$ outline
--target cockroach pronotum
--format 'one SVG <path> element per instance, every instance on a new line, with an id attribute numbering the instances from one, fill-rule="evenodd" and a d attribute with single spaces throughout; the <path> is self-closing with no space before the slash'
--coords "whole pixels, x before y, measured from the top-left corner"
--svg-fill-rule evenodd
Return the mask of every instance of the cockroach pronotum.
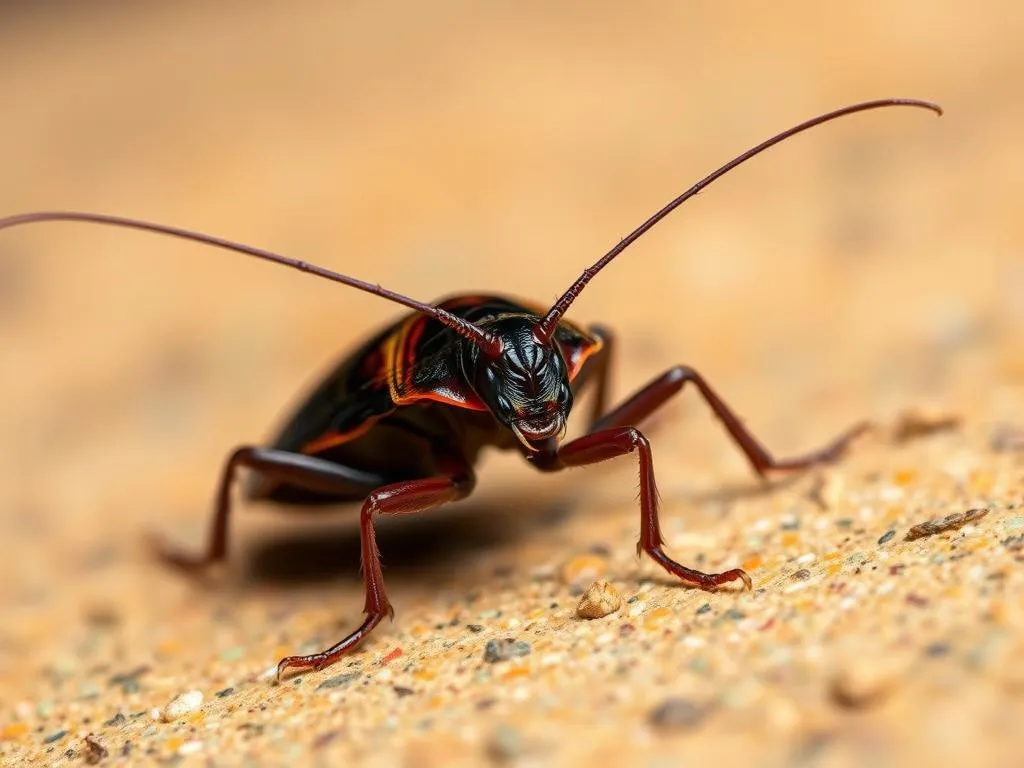
<path id="1" fill-rule="evenodd" d="M 356 630 L 323 652 L 281 659 L 276 670 L 324 668 L 360 643 L 393 609 L 387 597 L 374 530 L 375 516 L 414 514 L 468 497 L 475 485 L 474 466 L 482 448 L 517 449 L 532 466 L 545 473 L 592 464 L 635 452 L 639 460 L 641 526 L 637 548 L 683 582 L 708 591 L 737 580 L 750 590 L 751 578 L 741 569 L 709 574 L 678 564 L 663 550 L 651 446 L 637 426 L 689 383 L 696 388 L 759 476 L 772 471 L 798 470 L 837 459 L 867 423 L 855 425 L 823 448 L 794 458 L 774 459 L 697 371 L 687 366 L 673 366 L 614 408 L 606 409 L 613 335 L 601 325 L 584 329 L 564 317 L 585 286 L 618 255 L 681 204 L 746 160 L 800 132 L 840 117 L 879 107 L 911 106 L 943 113 L 938 105 L 915 99 L 883 99 L 854 104 L 816 117 L 780 133 L 729 161 L 661 208 L 591 266 L 548 309 L 496 294 L 457 295 L 431 305 L 343 274 L 257 248 L 189 230 L 110 215 L 61 211 L 28 213 L 0 219 L 0 229 L 42 221 L 92 222 L 165 234 L 231 250 L 293 268 L 380 296 L 412 310 L 375 334 L 342 359 L 311 391 L 268 446 L 247 445 L 236 448 L 223 466 L 206 550 L 191 555 L 154 541 L 161 559 L 193 572 L 226 558 L 231 491 L 238 469 L 251 471 L 243 488 L 245 498 L 303 505 L 361 501 L 360 529 L 365 619 Z M 562 442 L 575 397 L 591 380 L 596 384 L 589 426 L 582 436 Z"/>

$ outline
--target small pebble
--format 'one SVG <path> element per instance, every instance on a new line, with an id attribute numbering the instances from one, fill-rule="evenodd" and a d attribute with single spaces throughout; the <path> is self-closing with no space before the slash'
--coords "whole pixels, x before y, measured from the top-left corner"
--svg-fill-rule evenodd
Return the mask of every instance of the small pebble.
<path id="1" fill-rule="evenodd" d="M 469 631 L 473 633 L 478 633 L 482 632 L 485 628 L 481 625 L 475 624 L 467 624 L 466 626 Z"/>
<path id="2" fill-rule="evenodd" d="M 180 695 L 167 704 L 160 713 L 161 719 L 165 722 L 170 722 L 198 710 L 202 705 L 204 697 L 202 692 L 197 690 L 192 690 Z"/>
<path id="3" fill-rule="evenodd" d="M 792 574 L 791 578 L 797 581 L 805 581 L 811 578 L 811 571 L 805 568 L 801 568 Z"/>
<path id="4" fill-rule="evenodd" d="M 121 727 L 127 723 L 128 721 L 124 714 L 120 712 L 118 712 L 110 719 L 104 722 L 104 726 L 109 727 Z"/>
<path id="5" fill-rule="evenodd" d="M 150 669 L 145 666 L 140 666 L 132 670 L 114 675 L 108 681 L 110 685 L 120 686 L 125 693 L 134 693 L 142 689 L 138 679 Z"/>
<path id="6" fill-rule="evenodd" d="M 1000 543 L 1008 550 L 1012 552 L 1016 552 L 1024 550 L 1024 535 L 1018 535 L 1005 538 Z"/>
<path id="7" fill-rule="evenodd" d="M 532 650 L 530 644 L 524 641 L 518 641 L 512 638 L 505 638 L 500 640 L 490 640 L 486 645 L 484 655 L 484 660 L 490 663 L 494 663 L 528 655 Z"/>
<path id="8" fill-rule="evenodd" d="M 43 740 L 43 744 L 51 744 L 56 742 L 60 740 L 67 735 L 68 731 L 66 730 L 60 730 L 46 736 Z"/>
<path id="9" fill-rule="evenodd" d="M 934 642 L 928 645 L 925 650 L 926 654 L 931 657 L 941 657 L 946 655 L 950 652 L 951 648 L 949 644 L 944 642 L 938 641 L 940 642 Z"/>
<path id="10" fill-rule="evenodd" d="M 650 711 L 647 719 L 649 724 L 656 729 L 662 731 L 678 731 L 691 729 L 698 725 L 709 714 L 707 706 L 685 698 L 677 697 L 669 697 Z"/>
<path id="11" fill-rule="evenodd" d="M 710 603 L 705 603 L 696 610 L 695 615 L 702 615 L 711 611 L 712 609 Z"/>
<path id="12" fill-rule="evenodd" d="M 84 738 L 85 745 L 83 749 L 83 754 L 85 762 L 90 765 L 96 765 L 109 756 L 109 751 L 100 743 L 95 738 L 91 733 Z"/>
<path id="13" fill-rule="evenodd" d="M 589 619 L 595 619 L 602 618 L 618 611 L 622 604 L 621 595 L 615 587 L 606 581 L 598 580 L 591 584 L 579 602 L 577 608 L 577 614 L 580 618 Z"/>
<path id="14" fill-rule="evenodd" d="M 393 686 L 393 690 L 399 698 L 404 698 L 414 694 L 414 689 L 403 686 Z"/>
<path id="15" fill-rule="evenodd" d="M 0 742 L 10 739 L 18 739 L 25 735 L 28 731 L 28 725 L 23 722 L 10 723 L 0 728 Z"/>
<path id="16" fill-rule="evenodd" d="M 990 446 L 993 451 L 1001 453 L 1024 451 L 1024 428 L 1008 424 L 1000 424 L 995 429 L 990 438 Z"/>
<path id="17" fill-rule="evenodd" d="M 95 628 L 100 629 L 107 630 L 117 626 L 121 622 L 121 617 L 116 608 L 112 606 L 90 606 L 85 613 L 85 621 Z"/>
<path id="18" fill-rule="evenodd" d="M 93 681 L 84 681 L 79 688 L 79 697 L 84 700 L 96 699 L 100 694 L 100 687 Z"/>
<path id="19" fill-rule="evenodd" d="M 895 529 L 890 529 L 878 539 L 878 545 L 880 546 L 885 544 L 891 540 L 895 537 L 896 533 Z"/>
<path id="20" fill-rule="evenodd" d="M 315 689 L 319 690 L 335 689 L 347 685 L 359 677 L 359 673 L 347 673 L 329 678 L 321 682 Z"/>
<path id="21" fill-rule="evenodd" d="M 233 687 L 230 687 L 217 691 L 215 695 L 219 698 L 225 698 L 233 694 L 235 689 Z"/>
<path id="22" fill-rule="evenodd" d="M 941 432 L 955 429 L 959 426 L 961 421 L 960 417 L 935 408 L 921 409 L 906 411 L 899 416 L 892 428 L 891 435 L 892 440 L 897 443 L 902 443 Z"/>
<path id="23" fill-rule="evenodd" d="M 831 696 L 836 703 L 846 708 L 856 709 L 868 707 L 877 704 L 887 696 L 896 688 L 899 681 L 898 671 L 893 664 L 875 660 L 867 653 L 865 656 L 851 660 L 837 672 L 831 683 Z"/>
<path id="24" fill-rule="evenodd" d="M 341 730 L 332 730 L 320 734 L 312 741 L 312 749 L 315 751 L 322 749 L 338 739 L 344 732 Z"/>
<path id="25" fill-rule="evenodd" d="M 495 728 L 487 742 L 487 754 L 495 762 L 502 764 L 514 761 L 525 751 L 525 741 L 520 732 L 511 726 L 500 722 Z"/>

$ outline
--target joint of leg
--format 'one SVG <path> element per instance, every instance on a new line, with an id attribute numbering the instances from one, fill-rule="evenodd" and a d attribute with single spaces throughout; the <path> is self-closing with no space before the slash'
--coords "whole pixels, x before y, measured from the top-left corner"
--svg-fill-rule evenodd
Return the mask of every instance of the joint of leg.
<path id="1" fill-rule="evenodd" d="M 631 452 L 638 449 L 650 449 L 650 444 L 647 438 L 636 427 L 629 427 L 626 433 L 627 436 L 630 441 L 630 450 Z"/>
<path id="2" fill-rule="evenodd" d="M 380 513 L 381 506 L 380 502 L 381 498 L 378 492 L 372 492 L 366 499 L 361 509 L 361 518 L 364 523 L 371 523 L 373 518 Z"/>
<path id="3" fill-rule="evenodd" d="M 673 384 L 677 384 L 681 386 L 687 381 L 695 380 L 700 378 L 693 368 L 685 365 L 677 365 L 668 370 L 665 375 L 665 379 Z"/>
<path id="4" fill-rule="evenodd" d="M 251 456 L 253 452 L 252 446 L 242 446 L 235 449 L 230 456 L 229 463 L 235 464 Z"/>

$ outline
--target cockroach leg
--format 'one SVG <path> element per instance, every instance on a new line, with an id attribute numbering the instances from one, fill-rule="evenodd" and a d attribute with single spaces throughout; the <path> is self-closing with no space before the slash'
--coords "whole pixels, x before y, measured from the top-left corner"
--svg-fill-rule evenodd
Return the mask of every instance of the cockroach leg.
<path id="1" fill-rule="evenodd" d="M 834 461 L 842 456 L 851 441 L 871 428 L 871 423 L 864 421 L 855 425 L 823 448 L 795 457 L 776 460 L 741 422 L 729 406 L 720 398 L 699 373 L 687 366 L 676 366 L 657 377 L 631 397 L 597 421 L 592 430 L 594 432 L 612 427 L 638 424 L 681 390 L 688 381 L 694 385 L 737 445 L 745 455 L 755 472 L 762 477 L 772 471 L 798 470 Z"/>
<path id="2" fill-rule="evenodd" d="M 309 490 L 330 493 L 348 492 L 367 493 L 384 482 L 379 476 L 315 457 L 281 450 L 249 446 L 243 446 L 234 450 L 224 466 L 217 495 L 214 515 L 212 519 L 205 550 L 198 552 L 185 552 L 169 545 L 160 535 L 150 535 L 150 543 L 162 561 L 188 572 L 197 572 L 226 559 L 232 487 L 239 468 L 248 468 L 273 481 L 293 483 Z"/>
<path id="3" fill-rule="evenodd" d="M 735 414 L 695 370 L 678 365 L 656 378 L 623 403 L 597 420 L 589 433 L 550 452 L 533 454 L 527 457 L 539 469 L 550 471 L 596 463 L 636 451 L 639 457 L 640 471 L 641 533 L 637 547 L 638 555 L 642 550 L 666 570 L 687 583 L 709 590 L 734 581 L 742 581 L 748 590 L 752 587 L 751 579 L 743 570 L 735 569 L 716 574 L 703 573 L 677 563 L 664 552 L 658 514 L 658 500 L 650 445 L 646 437 L 634 426 L 659 408 L 689 382 L 694 384 L 759 475 L 763 476 L 771 471 L 796 470 L 835 460 L 844 452 L 849 442 L 870 427 L 866 422 L 858 424 L 822 449 L 789 459 L 775 459 L 743 425 Z M 606 357 L 595 365 L 600 382 L 607 377 L 608 366 Z"/>
<path id="4" fill-rule="evenodd" d="M 468 496 L 476 482 L 469 467 L 462 467 L 451 475 L 395 483 L 375 490 L 364 501 L 360 517 L 361 559 L 366 595 L 364 607 L 365 619 L 359 628 L 335 645 L 321 652 L 305 656 L 292 656 L 281 659 L 277 668 L 278 679 L 288 669 L 320 669 L 334 663 L 343 655 L 357 646 L 385 616 L 393 616 L 394 611 L 386 595 L 379 551 L 376 541 L 373 519 L 376 515 L 401 515 L 418 513 Z"/>
<path id="5" fill-rule="evenodd" d="M 709 591 L 733 581 L 742 581 L 748 590 L 752 587 L 751 578 L 739 568 L 711 575 L 682 565 L 673 560 L 664 552 L 658 512 L 658 499 L 650 443 L 639 430 L 630 426 L 614 426 L 582 436 L 549 453 L 535 454 L 527 458 L 541 470 L 552 471 L 597 463 L 636 451 L 639 458 L 640 481 L 641 529 L 637 550 L 645 552 L 665 570 L 687 583 Z"/>

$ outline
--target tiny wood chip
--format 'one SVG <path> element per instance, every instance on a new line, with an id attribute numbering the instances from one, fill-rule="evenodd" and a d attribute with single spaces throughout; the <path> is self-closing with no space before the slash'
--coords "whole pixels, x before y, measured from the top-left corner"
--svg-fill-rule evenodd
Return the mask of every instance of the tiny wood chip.
<path id="1" fill-rule="evenodd" d="M 910 541 L 959 528 L 969 523 L 979 520 L 988 514 L 989 508 L 974 508 L 961 513 L 952 514 L 942 518 L 915 525 L 908 530 L 905 540 Z"/>

